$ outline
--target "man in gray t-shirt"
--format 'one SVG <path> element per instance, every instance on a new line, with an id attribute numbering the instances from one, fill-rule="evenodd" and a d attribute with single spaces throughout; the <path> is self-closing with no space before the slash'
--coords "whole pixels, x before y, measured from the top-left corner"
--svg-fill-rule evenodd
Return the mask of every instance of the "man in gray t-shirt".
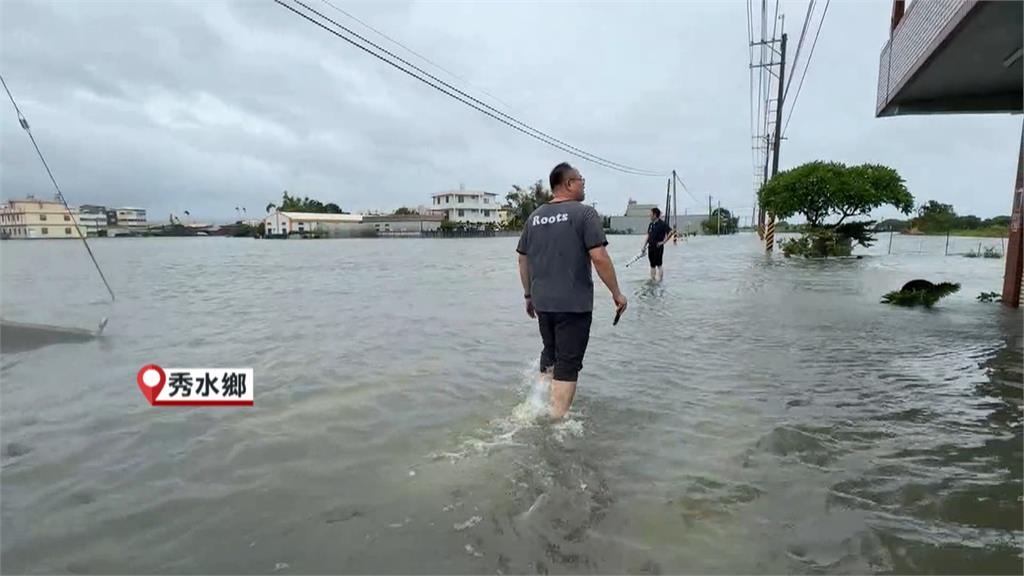
<path id="1" fill-rule="evenodd" d="M 589 338 L 593 307 L 592 264 L 612 295 L 618 315 L 626 309 L 627 301 L 619 289 L 613 264 L 605 248 L 607 244 L 600 217 L 594 208 L 580 203 L 584 198 L 585 181 L 578 171 L 565 162 L 552 169 L 549 181 L 553 195 L 552 201 L 536 209 L 526 221 L 518 244 L 519 268 L 528 316 L 538 319 L 543 346 L 540 362 L 542 375 L 553 377 L 551 384 L 551 416 L 560 420 L 567 412 L 573 400 L 578 376 Z"/>

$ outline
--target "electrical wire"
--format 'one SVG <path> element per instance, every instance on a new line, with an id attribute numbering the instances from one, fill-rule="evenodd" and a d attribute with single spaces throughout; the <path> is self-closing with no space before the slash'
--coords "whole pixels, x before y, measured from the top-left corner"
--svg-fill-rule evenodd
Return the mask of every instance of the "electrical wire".
<path id="1" fill-rule="evenodd" d="M 86 235 L 78 225 L 78 221 L 69 207 L 61 190 L 50 168 L 35 139 L 28 122 L 14 98 L 1 74 L 0 80 L 14 108 L 21 126 L 29 137 L 56 191 L 58 196 L 72 220 L 94 265 L 111 297 L 111 302 L 115 301 L 115 295 L 92 251 L 86 239 Z"/>
<path id="2" fill-rule="evenodd" d="M 794 56 L 792 69 L 794 73 L 790 75 L 785 87 L 783 95 L 783 101 L 785 102 L 797 68 L 799 65 L 799 58 L 810 20 L 811 20 L 815 0 L 808 1 L 808 8 L 801 31 Z"/>
<path id="3" fill-rule="evenodd" d="M 817 30 L 809 52 L 807 62 L 805 66 L 795 95 L 782 133 L 784 137 L 791 118 L 795 109 L 795 105 L 798 99 L 814 52 L 829 5 L 830 0 L 826 0 L 825 6 L 818 24 Z"/>
<path id="4" fill-rule="evenodd" d="M 299 0 L 293 0 L 299 5 L 404 65 L 409 68 L 404 67 L 361 44 L 280 0 L 273 0 L 274 2 L 341 39 L 414 78 L 466 105 L 518 131 L 553 147 L 585 160 L 616 171 L 639 176 L 654 176 L 663 177 L 669 173 L 641 169 L 611 161 L 568 144 L 518 120 L 469 95 L 455 87 L 340 24 Z M 422 73 L 426 78 L 417 74 L 411 70 Z"/>
<path id="5" fill-rule="evenodd" d="M 340 13 L 359 23 L 376 34 L 398 46 L 456 79 L 465 82 L 471 86 L 473 85 L 469 80 L 457 74 L 435 62 L 427 57 L 390 36 L 361 19 L 345 10 L 339 7 L 329 0 L 320 0 L 325 4 Z M 511 110 L 512 106 L 502 100 L 493 94 L 481 88 L 476 87 L 482 93 L 488 96 Z"/>

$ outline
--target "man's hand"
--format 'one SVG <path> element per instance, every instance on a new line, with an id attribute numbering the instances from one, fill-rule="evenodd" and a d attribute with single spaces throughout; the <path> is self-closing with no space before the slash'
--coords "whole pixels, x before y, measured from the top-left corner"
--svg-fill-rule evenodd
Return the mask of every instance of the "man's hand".
<path id="1" fill-rule="evenodd" d="M 620 292 L 613 295 L 613 299 L 616 309 L 617 314 L 621 314 L 626 310 L 627 306 L 627 300 L 625 296 Z"/>
<path id="2" fill-rule="evenodd" d="M 526 298 L 526 311 L 527 315 L 531 318 L 536 318 L 536 313 L 532 299 L 533 298 Z"/>

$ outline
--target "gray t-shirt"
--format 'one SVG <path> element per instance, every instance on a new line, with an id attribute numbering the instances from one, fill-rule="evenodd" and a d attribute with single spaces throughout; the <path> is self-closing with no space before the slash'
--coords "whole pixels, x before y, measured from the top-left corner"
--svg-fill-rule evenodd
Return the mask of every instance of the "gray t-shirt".
<path id="1" fill-rule="evenodd" d="M 594 208 L 574 201 L 543 204 L 531 214 L 524 226 L 517 249 L 519 253 L 528 256 L 530 279 L 530 289 L 535 309 L 544 312 L 591 312 L 593 308 L 593 289 L 592 268 L 588 250 L 607 244 L 600 217 Z"/>

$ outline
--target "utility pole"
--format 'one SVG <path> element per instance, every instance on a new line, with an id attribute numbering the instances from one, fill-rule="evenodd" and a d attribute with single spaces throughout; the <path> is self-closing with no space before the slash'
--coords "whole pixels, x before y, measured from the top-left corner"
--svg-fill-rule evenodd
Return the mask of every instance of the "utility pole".
<path id="1" fill-rule="evenodd" d="M 718 208 L 717 229 L 717 235 L 721 235 L 721 219 L 722 215 L 721 208 L 721 204 L 719 200 L 718 204 Z"/>
<path id="2" fill-rule="evenodd" d="M 777 174 L 779 165 L 781 134 L 782 126 L 781 124 L 782 118 L 785 77 L 787 34 L 783 32 L 781 38 L 781 43 L 780 50 L 781 54 L 780 61 L 776 117 L 774 132 L 772 175 L 773 179 Z M 765 236 L 765 250 L 769 253 L 773 251 L 774 246 L 775 214 L 769 214 L 767 228 Z"/>
<path id="3" fill-rule="evenodd" d="M 761 187 L 769 181 L 769 161 L 772 161 L 772 178 L 778 173 L 779 151 L 782 129 L 781 122 L 784 106 L 785 68 L 787 36 L 783 30 L 780 39 L 763 40 L 759 42 L 752 42 L 750 46 L 767 46 L 773 54 L 778 55 L 779 60 L 774 62 L 770 61 L 751 65 L 752 68 L 768 68 L 769 75 L 775 75 L 771 69 L 778 64 L 779 70 L 776 76 L 778 83 L 777 97 L 775 101 L 775 119 L 773 131 L 763 135 L 764 140 L 765 154 Z M 756 204 L 757 228 L 759 235 L 765 242 L 766 251 L 771 252 L 774 244 L 774 215 L 767 214 L 761 205 L 758 197 Z M 766 115 L 770 113 L 770 104 L 766 110 Z M 784 14 L 781 27 L 784 31 Z M 774 48 L 777 43 L 780 49 Z M 769 227 L 771 234 L 769 239 Z"/>
<path id="4" fill-rule="evenodd" d="M 678 206 L 677 197 L 676 182 L 677 178 L 675 169 L 672 172 L 672 199 L 673 203 L 672 208 L 672 229 L 674 230 L 678 226 L 677 211 Z"/>
<path id="5" fill-rule="evenodd" d="M 664 214 L 664 218 L 666 222 L 669 220 L 669 216 L 671 213 L 671 195 L 670 197 L 672 179 L 668 178 L 666 185 L 666 201 Z"/>

